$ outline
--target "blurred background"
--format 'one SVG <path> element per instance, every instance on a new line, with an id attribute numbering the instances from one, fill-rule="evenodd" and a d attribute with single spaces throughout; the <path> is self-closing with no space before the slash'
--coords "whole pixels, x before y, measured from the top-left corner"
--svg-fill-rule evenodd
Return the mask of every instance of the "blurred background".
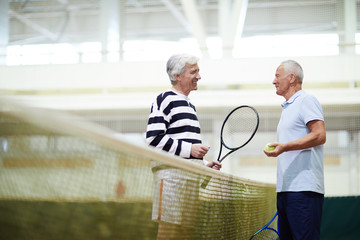
<path id="1" fill-rule="evenodd" d="M 299 62 L 304 70 L 304 89 L 317 97 L 323 107 L 327 132 L 327 141 L 325 145 L 325 183 L 327 196 L 360 195 L 360 0 L 127 0 L 10 0 L 0 2 L 0 95 L 35 106 L 69 112 L 112 129 L 136 144 L 143 144 L 150 107 L 158 93 L 169 88 L 170 84 L 165 69 L 166 60 L 174 53 L 188 52 L 199 57 L 201 79 L 198 91 L 190 94 L 191 101 L 196 107 L 202 130 L 203 141 L 211 147 L 207 160 L 217 159 L 219 145 L 219 134 L 222 121 L 232 108 L 244 104 L 254 106 L 260 114 L 260 127 L 253 140 L 236 154 L 224 162 L 223 171 L 244 178 L 272 183 L 276 181 L 276 158 L 266 158 L 262 151 L 266 143 L 276 141 L 276 129 L 284 99 L 276 95 L 272 82 L 276 68 L 282 60 L 293 59 Z M 0 136 L 0 151 L 6 152 L 9 146 L 6 136 Z"/>

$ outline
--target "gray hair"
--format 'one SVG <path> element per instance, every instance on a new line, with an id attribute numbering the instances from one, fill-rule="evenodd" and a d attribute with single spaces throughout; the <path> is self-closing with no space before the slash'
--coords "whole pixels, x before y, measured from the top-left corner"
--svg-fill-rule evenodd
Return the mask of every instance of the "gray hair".
<path id="1" fill-rule="evenodd" d="M 166 69 L 168 75 L 173 86 L 176 82 L 176 78 L 173 76 L 176 74 L 182 75 L 184 72 L 186 68 L 186 64 L 191 64 L 189 65 L 197 64 L 199 60 L 199 58 L 195 56 L 188 54 L 176 54 L 171 56 L 167 62 Z"/>
<path id="2" fill-rule="evenodd" d="M 293 73 L 295 74 L 297 78 L 299 83 L 302 84 L 304 75 L 303 72 L 303 70 L 300 64 L 297 62 L 293 60 L 287 60 L 282 62 L 281 61 L 281 65 L 283 65 L 285 73 L 288 74 Z"/>

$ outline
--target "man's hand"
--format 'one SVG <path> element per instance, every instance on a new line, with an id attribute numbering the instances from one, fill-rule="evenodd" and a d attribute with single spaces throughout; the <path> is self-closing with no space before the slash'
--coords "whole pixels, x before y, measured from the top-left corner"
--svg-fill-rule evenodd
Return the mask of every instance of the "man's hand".
<path id="1" fill-rule="evenodd" d="M 262 151 L 269 157 L 276 157 L 285 151 L 284 144 L 279 143 L 275 142 L 275 143 L 268 144 L 269 146 L 274 147 L 275 147 L 275 149 L 270 151 L 264 150 Z"/>
<path id="2" fill-rule="evenodd" d="M 216 170 L 220 170 L 220 169 L 222 166 L 222 164 L 216 161 L 212 161 L 208 163 L 207 162 L 206 166 Z"/>
<path id="3" fill-rule="evenodd" d="M 203 158 L 207 153 L 210 148 L 209 146 L 206 146 L 202 144 L 192 144 L 191 149 L 191 156 L 198 158 Z"/>

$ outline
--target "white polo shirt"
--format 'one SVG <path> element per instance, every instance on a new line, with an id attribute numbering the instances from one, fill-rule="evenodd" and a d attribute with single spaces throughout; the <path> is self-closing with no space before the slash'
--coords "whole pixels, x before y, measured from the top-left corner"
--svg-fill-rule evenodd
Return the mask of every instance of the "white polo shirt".
<path id="1" fill-rule="evenodd" d="M 324 194 L 324 181 L 323 158 L 323 145 L 318 145 L 318 146 L 306 149 L 284 152 L 278 156 L 277 167 L 277 192 L 296 191 L 311 191 Z M 283 109 L 279 123 L 277 127 L 277 132 L 278 142 L 285 143 L 299 139 L 311 132 L 306 125 L 309 121 L 318 120 L 324 121 L 323 113 L 321 105 L 315 97 L 306 93 L 305 91 L 301 90 L 293 95 L 290 99 L 282 104 Z"/>

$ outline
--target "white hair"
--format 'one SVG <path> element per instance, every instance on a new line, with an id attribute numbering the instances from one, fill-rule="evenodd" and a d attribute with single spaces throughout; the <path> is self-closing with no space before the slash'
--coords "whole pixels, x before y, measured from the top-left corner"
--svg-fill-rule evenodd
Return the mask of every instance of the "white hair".
<path id="1" fill-rule="evenodd" d="M 199 58 L 195 56 L 188 54 L 176 54 L 171 56 L 167 62 L 166 69 L 167 73 L 169 76 L 172 85 L 176 84 L 176 79 L 174 76 L 175 74 L 179 74 L 179 75 L 183 74 L 186 68 L 186 64 L 191 64 L 189 65 L 197 64 L 199 60 Z"/>
<path id="2" fill-rule="evenodd" d="M 300 64 L 297 62 L 293 60 L 288 60 L 281 62 L 281 65 L 283 65 L 285 73 L 288 74 L 293 73 L 295 74 L 297 78 L 299 83 L 302 83 L 303 81 L 304 73 L 303 75 L 303 70 Z"/>

